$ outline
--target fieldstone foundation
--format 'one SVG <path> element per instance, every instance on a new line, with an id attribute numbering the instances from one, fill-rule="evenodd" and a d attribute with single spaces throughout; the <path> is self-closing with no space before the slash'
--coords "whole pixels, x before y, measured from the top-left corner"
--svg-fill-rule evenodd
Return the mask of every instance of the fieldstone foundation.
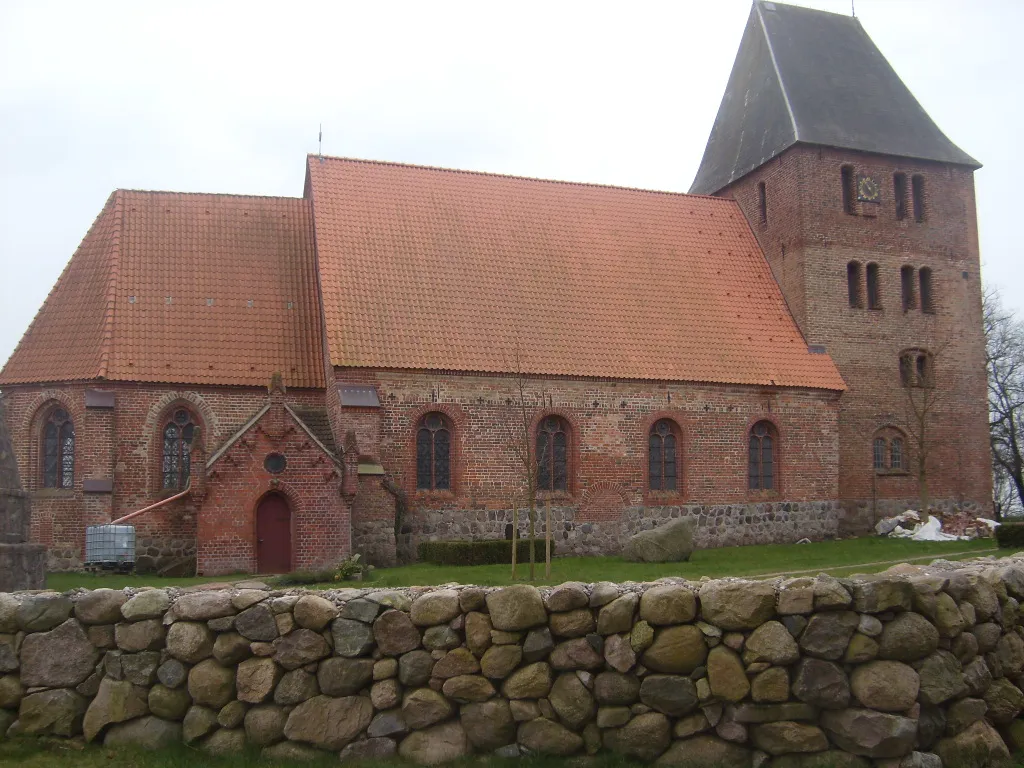
<path id="1" fill-rule="evenodd" d="M 696 518 L 695 547 L 699 549 L 717 547 L 772 543 L 792 543 L 804 538 L 819 540 L 835 537 L 838 531 L 841 504 L 833 501 L 794 502 L 781 501 L 749 504 L 628 507 L 617 521 L 580 521 L 577 507 L 552 507 L 552 535 L 559 556 L 618 555 L 626 541 L 637 532 L 654 528 L 672 519 L 689 516 Z M 489 539 L 509 537 L 513 510 L 418 510 L 412 511 L 402 530 L 402 543 L 415 550 L 420 541 L 455 539 Z M 519 535 L 524 536 L 528 529 L 527 514 L 519 510 Z M 354 550 L 363 552 L 362 531 L 354 530 Z M 542 507 L 537 514 L 538 536 L 544 532 L 544 511 Z M 366 539 L 367 543 L 379 548 L 386 537 L 377 532 L 378 538 Z"/>

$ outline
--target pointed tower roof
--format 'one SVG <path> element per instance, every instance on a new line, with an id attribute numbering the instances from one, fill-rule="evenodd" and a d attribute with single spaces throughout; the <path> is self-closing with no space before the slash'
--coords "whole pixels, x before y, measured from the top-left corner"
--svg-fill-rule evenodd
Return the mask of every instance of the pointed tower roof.
<path id="1" fill-rule="evenodd" d="M 799 142 L 974 167 L 981 165 L 946 137 L 914 97 L 855 18 L 837 14 L 761 0 L 755 0 L 734 65 L 692 192 L 711 195 Z"/>

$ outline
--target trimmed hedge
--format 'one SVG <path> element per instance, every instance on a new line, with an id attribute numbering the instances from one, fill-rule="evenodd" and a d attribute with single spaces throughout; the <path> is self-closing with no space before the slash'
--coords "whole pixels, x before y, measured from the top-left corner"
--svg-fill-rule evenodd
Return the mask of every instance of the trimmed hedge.
<path id="1" fill-rule="evenodd" d="M 301 570 L 275 576 L 272 580 L 275 586 L 286 586 L 309 585 L 333 582 L 335 575 L 335 571 L 331 569 L 322 569 L 320 570 Z"/>
<path id="2" fill-rule="evenodd" d="M 1019 548 L 1024 547 L 1024 523 L 1019 522 L 1011 523 L 1004 522 L 995 529 L 995 536 L 1000 548 Z"/>
<path id="3" fill-rule="evenodd" d="M 418 549 L 419 560 L 436 565 L 452 565 L 456 566 L 471 565 L 511 564 L 511 541 L 503 539 L 468 541 L 457 540 L 420 542 Z M 517 543 L 517 560 L 521 563 L 529 562 L 529 541 L 520 539 Z M 535 557 L 538 562 L 543 562 L 545 555 L 545 541 L 539 537 L 535 542 Z M 555 552 L 555 542 L 552 540 L 552 556 Z"/>

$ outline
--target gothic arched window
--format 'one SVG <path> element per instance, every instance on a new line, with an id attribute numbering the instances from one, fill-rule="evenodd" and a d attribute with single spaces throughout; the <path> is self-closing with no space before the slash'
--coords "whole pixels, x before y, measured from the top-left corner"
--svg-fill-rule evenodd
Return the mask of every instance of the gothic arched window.
<path id="1" fill-rule="evenodd" d="M 748 471 L 748 486 L 750 490 L 771 490 L 775 489 L 776 455 L 776 441 L 775 430 L 772 424 L 766 421 L 762 421 L 755 424 L 750 431 L 749 440 Z"/>
<path id="2" fill-rule="evenodd" d="M 907 469 L 903 433 L 893 427 L 885 427 L 877 432 L 873 441 L 873 468 L 878 474 L 901 473 Z"/>
<path id="3" fill-rule="evenodd" d="M 447 421 L 440 413 L 427 413 L 420 421 L 416 439 L 417 490 L 451 490 L 451 431 Z"/>
<path id="4" fill-rule="evenodd" d="M 886 439 L 879 437 L 874 440 L 873 447 L 873 466 L 875 470 L 882 470 L 886 469 Z"/>
<path id="5" fill-rule="evenodd" d="M 904 470 L 904 457 L 903 440 L 897 437 L 892 439 L 890 443 L 890 468 L 894 470 Z"/>
<path id="6" fill-rule="evenodd" d="M 190 456 L 195 427 L 195 422 L 192 415 L 187 409 L 179 408 L 174 411 L 170 420 L 165 424 L 162 434 L 163 443 L 162 454 L 162 487 L 166 490 L 183 490 L 190 480 Z"/>
<path id="7" fill-rule="evenodd" d="M 537 469 L 537 489 L 543 491 L 568 491 L 569 459 L 569 429 L 564 419 L 556 416 L 548 416 L 543 419 L 538 427 L 536 445 Z"/>
<path id="8" fill-rule="evenodd" d="M 670 419 L 661 419 L 652 426 L 649 436 L 649 489 L 656 491 L 678 491 L 678 462 L 676 430 L 673 423 Z"/>
<path id="9" fill-rule="evenodd" d="M 46 420 L 43 429 L 43 487 L 54 489 L 69 489 L 73 488 L 75 435 L 73 423 L 67 411 L 59 407 L 51 411 Z"/>

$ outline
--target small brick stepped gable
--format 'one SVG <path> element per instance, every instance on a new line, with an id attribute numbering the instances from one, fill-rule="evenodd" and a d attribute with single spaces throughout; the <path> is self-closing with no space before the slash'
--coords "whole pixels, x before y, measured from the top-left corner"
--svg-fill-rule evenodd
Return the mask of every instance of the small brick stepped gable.
<path id="1" fill-rule="evenodd" d="M 83 735 L 88 741 L 156 747 L 182 741 L 214 754 L 259 747 L 267 758 L 300 758 L 333 751 L 346 760 L 397 755 L 430 765 L 475 753 L 573 755 L 603 751 L 666 765 L 789 768 L 823 764 L 849 766 L 993 765 L 1024 737 L 1018 715 L 1024 708 L 1024 628 L 1019 623 L 1019 601 L 1024 598 L 1024 556 L 956 564 L 939 561 L 926 568 L 901 565 L 886 574 L 838 580 L 827 576 L 772 581 L 663 579 L 653 584 L 567 584 L 539 590 L 531 586 L 272 591 L 257 583 L 183 591 L 158 589 L 0 595 L 0 733 Z"/>

